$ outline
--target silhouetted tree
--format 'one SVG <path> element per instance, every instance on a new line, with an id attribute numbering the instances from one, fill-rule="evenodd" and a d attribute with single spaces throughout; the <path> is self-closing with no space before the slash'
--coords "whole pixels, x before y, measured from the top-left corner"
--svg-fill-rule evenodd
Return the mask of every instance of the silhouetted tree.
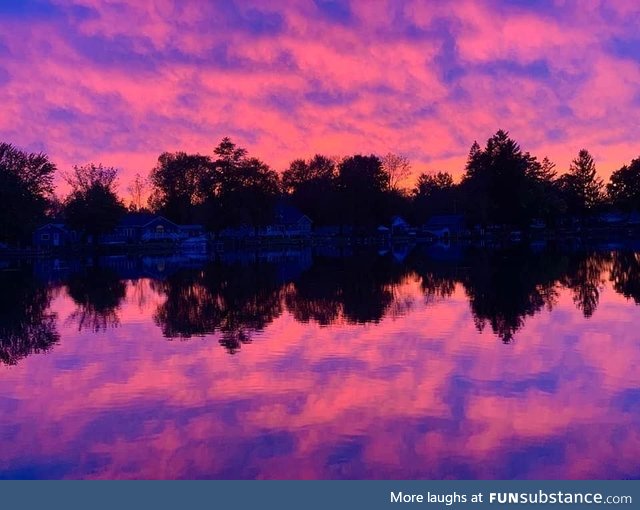
<path id="1" fill-rule="evenodd" d="M 220 216 L 226 225 L 241 225 L 246 224 L 258 227 L 270 223 L 273 219 L 273 210 L 279 194 L 280 185 L 278 174 L 263 162 L 256 158 L 248 158 L 235 165 L 225 168 L 221 175 L 221 181 L 219 197 L 220 205 Z"/>
<path id="2" fill-rule="evenodd" d="M 145 208 L 144 198 L 148 187 L 148 180 L 137 173 L 132 181 L 127 188 L 130 195 L 130 199 L 129 210 L 136 212 L 144 210 Z"/>
<path id="3" fill-rule="evenodd" d="M 188 203 L 203 202 L 208 226 L 214 229 L 219 229 L 226 226 L 248 225 L 259 226 L 269 223 L 273 217 L 273 209 L 280 191 L 279 175 L 259 159 L 247 156 L 247 151 L 225 137 L 214 150 L 214 158 L 203 165 L 209 170 L 202 173 L 203 178 L 194 180 L 194 185 L 187 188 L 194 192 L 198 189 L 204 191 L 201 198 L 188 192 L 182 202 Z"/>
<path id="4" fill-rule="evenodd" d="M 485 225 L 489 223 L 498 224 L 509 224 L 526 228 L 532 220 L 540 214 L 537 189 L 538 185 L 540 164 L 536 159 L 527 152 L 523 152 L 517 142 L 509 137 L 506 131 L 500 130 L 488 140 L 483 151 L 475 141 L 471 148 L 462 183 L 467 198 L 466 202 L 468 215 L 473 222 Z"/>
<path id="5" fill-rule="evenodd" d="M 559 217 L 566 212 L 567 207 L 562 195 L 560 184 L 557 178 L 556 165 L 545 156 L 541 163 L 535 162 L 529 167 L 529 176 L 531 179 L 531 185 L 530 189 L 533 201 L 536 205 L 535 209 L 535 213 L 538 218 L 545 221 L 547 225 L 555 225 L 558 221 Z"/>
<path id="6" fill-rule="evenodd" d="M 444 172 L 439 172 L 435 174 L 423 173 L 419 175 L 416 185 L 413 191 L 413 206 L 414 216 L 413 220 L 419 224 L 423 224 L 429 216 L 436 214 L 455 214 L 462 205 L 459 198 L 459 189 L 455 184 L 451 174 Z"/>
<path id="7" fill-rule="evenodd" d="M 225 165 L 230 166 L 237 166 L 247 157 L 247 149 L 238 146 L 228 137 L 224 137 L 218 145 L 214 149 L 214 154 L 216 158 L 216 164 L 221 171 L 224 171 Z"/>
<path id="8" fill-rule="evenodd" d="M 116 190 L 117 169 L 93 164 L 83 166 L 75 166 L 71 174 L 64 176 L 72 189 L 64 204 L 64 212 L 67 222 L 72 228 L 81 232 L 86 236 L 98 236 L 112 231 L 126 210 L 118 196 Z"/>
<path id="9" fill-rule="evenodd" d="M 298 159 L 291 162 L 288 169 L 283 172 L 282 177 L 283 192 L 291 197 L 295 205 L 303 212 L 313 219 L 314 223 L 319 225 L 335 223 L 338 219 L 336 212 L 335 202 L 337 198 L 336 187 L 336 169 L 335 162 L 330 158 L 320 155 L 315 155 L 310 161 Z"/>
<path id="10" fill-rule="evenodd" d="M 199 214 L 195 211 L 214 195 L 218 180 L 218 175 L 209 157 L 196 154 L 188 154 L 184 152 L 169 153 L 165 152 L 159 156 L 157 164 L 151 172 L 149 179 L 151 186 L 150 206 L 155 211 L 178 223 L 189 223 L 194 221 Z"/>
<path id="11" fill-rule="evenodd" d="M 56 219 L 64 217 L 64 201 L 54 194 L 48 201 L 45 213 L 46 218 Z"/>
<path id="12" fill-rule="evenodd" d="M 94 265 L 81 272 L 71 275 L 66 282 L 67 292 L 77 306 L 76 310 L 69 316 L 68 320 L 77 324 L 79 331 L 89 329 L 95 332 L 103 331 L 111 327 L 117 327 L 120 323 L 118 312 L 126 293 L 126 283 L 112 270 L 98 265 Z"/>
<path id="13" fill-rule="evenodd" d="M 604 185 L 602 179 L 597 175 L 596 166 L 593 157 L 586 149 L 582 149 L 570 165 L 569 171 L 560 178 L 562 188 L 569 212 L 583 216 L 583 217 L 600 205 L 602 201 Z"/>
<path id="14" fill-rule="evenodd" d="M 26 240 L 37 223 L 41 221 L 47 211 L 48 205 L 53 196 L 53 178 L 56 168 L 44 153 L 30 153 L 20 150 L 8 143 L 0 143 L 0 241 L 13 244 Z"/>
<path id="15" fill-rule="evenodd" d="M 29 267 L 8 271 L 0 271 L 0 362 L 9 365 L 14 365 L 23 358 L 35 353 L 47 352 L 51 347 L 59 342 L 60 337 L 56 327 L 56 314 L 49 310 L 51 298 L 51 288 L 39 282 L 33 277 L 32 271 Z"/>
<path id="16" fill-rule="evenodd" d="M 337 182 L 339 193 L 339 208 L 346 223 L 360 227 L 370 227 L 386 221 L 388 216 L 382 207 L 385 193 L 389 190 L 389 176 L 384 172 L 380 159 L 373 155 L 368 156 L 356 155 L 345 159 L 339 164 Z"/>
<path id="17" fill-rule="evenodd" d="M 436 174 L 430 174 L 422 173 L 418 178 L 417 185 L 413 193 L 430 198 L 438 192 L 451 190 L 454 186 L 454 181 L 452 175 L 446 172 L 439 172 Z"/>
<path id="18" fill-rule="evenodd" d="M 607 192 L 612 205 L 625 211 L 636 211 L 640 210 L 640 158 L 635 158 L 629 165 L 625 165 L 621 168 L 613 172 L 607 185 Z"/>
<path id="19" fill-rule="evenodd" d="M 381 160 L 383 170 L 388 177 L 388 187 L 390 190 L 399 191 L 401 188 L 401 183 L 405 181 L 411 174 L 411 164 L 408 158 L 405 156 L 392 153 L 387 153 Z"/>

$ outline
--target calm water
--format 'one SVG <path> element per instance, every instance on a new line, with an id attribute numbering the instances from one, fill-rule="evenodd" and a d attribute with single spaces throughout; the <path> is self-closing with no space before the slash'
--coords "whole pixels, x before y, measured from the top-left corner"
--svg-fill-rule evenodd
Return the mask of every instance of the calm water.
<path id="1" fill-rule="evenodd" d="M 640 475 L 640 250 L 476 249 L 434 247 L 385 253 L 346 253 L 335 250 L 226 255 L 210 261 L 152 258 L 116 258 L 82 261 L 0 262 L 0 478 L 622 478 Z"/>

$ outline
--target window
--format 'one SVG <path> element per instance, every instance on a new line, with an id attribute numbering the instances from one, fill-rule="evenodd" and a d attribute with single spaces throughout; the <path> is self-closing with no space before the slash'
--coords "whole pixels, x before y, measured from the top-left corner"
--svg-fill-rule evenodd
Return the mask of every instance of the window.
<path id="1" fill-rule="evenodd" d="M 50 239 L 50 234 L 46 233 L 42 233 L 40 237 L 41 240 L 44 241 L 49 241 Z"/>

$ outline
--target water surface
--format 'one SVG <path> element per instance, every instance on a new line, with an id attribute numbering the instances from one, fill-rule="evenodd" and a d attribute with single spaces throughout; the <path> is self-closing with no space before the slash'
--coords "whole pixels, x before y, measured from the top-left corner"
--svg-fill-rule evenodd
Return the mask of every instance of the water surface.
<path id="1" fill-rule="evenodd" d="M 629 248 L 573 249 L 513 247 L 496 251 L 443 246 L 376 252 L 331 249 L 225 254 L 203 261 L 174 257 L 121 257 L 81 260 L 7 261 L 0 266 L 0 478 L 624 478 L 640 476 L 640 253 Z"/>

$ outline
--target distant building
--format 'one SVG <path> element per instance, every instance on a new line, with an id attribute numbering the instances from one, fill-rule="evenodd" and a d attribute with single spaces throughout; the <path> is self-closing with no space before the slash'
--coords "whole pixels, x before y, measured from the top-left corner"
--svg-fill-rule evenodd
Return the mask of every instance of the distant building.
<path id="1" fill-rule="evenodd" d="M 404 235 L 408 234 L 411 228 L 409 224 L 407 223 L 405 219 L 400 216 L 394 216 L 391 221 L 391 230 L 392 234 L 397 235 Z"/>
<path id="2" fill-rule="evenodd" d="M 256 233 L 255 228 L 251 226 L 247 225 L 242 225 L 235 227 L 229 227 L 222 229 L 219 233 L 219 237 L 222 239 L 242 239 L 255 237 Z"/>
<path id="3" fill-rule="evenodd" d="M 200 237 L 206 234 L 204 226 L 199 224 L 191 224 L 187 225 L 181 224 L 178 226 L 181 233 L 187 238 Z"/>
<path id="4" fill-rule="evenodd" d="M 534 230 L 542 230 L 546 228 L 546 224 L 543 220 L 539 219 L 534 219 L 530 224 L 530 228 Z"/>
<path id="5" fill-rule="evenodd" d="M 188 257 L 194 258 L 203 257 L 207 255 L 208 249 L 208 241 L 206 236 L 203 235 L 198 237 L 189 237 L 180 242 L 180 248 L 181 252 Z"/>
<path id="6" fill-rule="evenodd" d="M 311 219 L 294 206 L 286 203 L 278 203 L 275 208 L 273 222 L 260 231 L 260 234 L 269 237 L 309 237 L 311 233 L 313 223 Z"/>
<path id="7" fill-rule="evenodd" d="M 79 238 L 76 232 L 68 228 L 62 223 L 48 223 L 35 230 L 32 236 L 32 242 L 33 246 L 42 249 L 64 247 L 69 246 L 78 242 Z"/>
<path id="8" fill-rule="evenodd" d="M 178 225 L 162 216 L 145 213 L 129 213 L 124 215 L 111 233 L 100 235 L 97 243 L 104 244 L 134 244 L 158 241 L 171 241 L 176 242 L 193 237 L 199 237 L 204 235 L 204 227 L 200 225 Z M 79 242 L 81 238 L 79 233 L 69 228 L 62 222 L 53 222 L 42 226 L 35 230 L 32 237 L 32 245 L 38 248 L 44 248 L 65 247 Z"/>
<path id="9" fill-rule="evenodd" d="M 434 215 L 422 226 L 422 232 L 437 238 L 441 238 L 456 237 L 462 234 L 466 231 L 466 225 L 463 215 Z"/>
<path id="10" fill-rule="evenodd" d="M 611 226 L 617 226 L 622 225 L 626 223 L 628 218 L 626 214 L 615 212 L 608 212 L 599 215 L 598 220 L 602 225 Z"/>
<path id="11" fill-rule="evenodd" d="M 179 225 L 162 216 L 146 213 L 129 213 L 124 215 L 112 233 L 101 236 L 100 241 L 103 244 L 130 244 L 151 242 L 158 241 L 171 241 L 176 242 L 189 237 L 198 237 L 204 233 L 204 227 L 200 225 Z"/>
<path id="12" fill-rule="evenodd" d="M 598 216 L 599 223 L 604 226 L 613 227 L 637 227 L 640 223 L 640 212 L 634 211 L 629 213 L 613 212 L 603 213 Z"/>

